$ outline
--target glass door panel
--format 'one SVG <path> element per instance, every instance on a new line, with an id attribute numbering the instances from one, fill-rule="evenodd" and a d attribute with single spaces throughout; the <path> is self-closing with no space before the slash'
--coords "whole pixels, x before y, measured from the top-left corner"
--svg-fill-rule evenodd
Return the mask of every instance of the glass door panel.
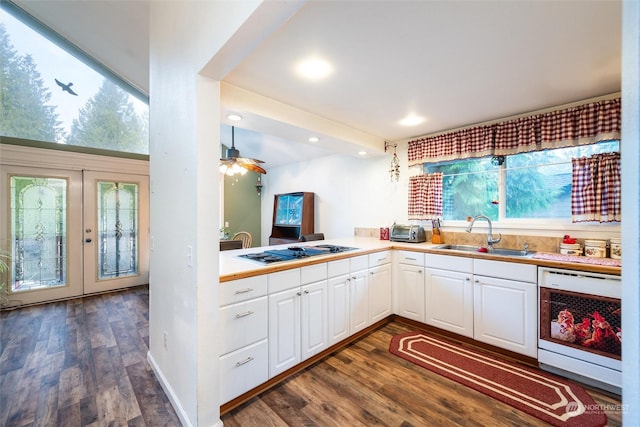
<path id="1" fill-rule="evenodd" d="M 92 172 L 84 172 L 85 201 L 84 222 L 84 249 L 85 259 L 94 261 L 85 265 L 85 293 L 109 290 L 148 283 L 148 176 Z"/>
<path id="2" fill-rule="evenodd" d="M 0 208 L 7 219 L 0 226 L 1 249 L 9 258 L 9 268 L 8 275 L 2 279 L 7 289 L 6 299 L 9 306 L 35 303 L 81 295 L 83 290 L 82 277 L 82 254 L 78 245 L 74 245 L 81 237 L 80 219 L 79 210 L 69 208 L 73 206 L 81 206 L 81 176 L 79 172 L 7 166 L 3 165 L 0 186 Z"/>
<path id="3" fill-rule="evenodd" d="M 126 183 L 107 181 L 97 181 L 97 187 L 98 221 L 97 225 L 98 241 L 98 280 L 130 276 L 137 276 L 139 272 L 138 233 L 137 229 L 139 212 L 138 205 L 139 184 L 133 183 Z"/>

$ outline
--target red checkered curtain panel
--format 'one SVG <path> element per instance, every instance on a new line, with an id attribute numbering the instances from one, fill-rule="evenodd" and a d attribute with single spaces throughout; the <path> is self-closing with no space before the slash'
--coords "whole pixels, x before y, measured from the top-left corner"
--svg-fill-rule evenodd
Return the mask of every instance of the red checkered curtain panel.
<path id="1" fill-rule="evenodd" d="M 572 159 L 572 184 L 571 205 L 573 222 L 585 222 L 589 221 L 608 222 L 616 222 L 621 220 L 621 192 L 620 153 L 606 153 L 580 158 Z"/>
<path id="2" fill-rule="evenodd" d="M 482 157 L 490 155 L 506 155 L 547 149 L 590 144 L 600 141 L 620 139 L 621 121 L 620 98 L 585 104 L 570 108 L 518 118 L 488 125 L 472 127 L 439 135 L 417 139 L 408 143 L 408 165 L 412 165 L 458 159 Z"/>
<path id="3" fill-rule="evenodd" d="M 426 174 L 415 176 L 409 178 L 409 189 L 408 218 L 417 220 L 432 219 L 442 216 L 442 187 L 443 173 L 434 173 L 432 174 Z"/>

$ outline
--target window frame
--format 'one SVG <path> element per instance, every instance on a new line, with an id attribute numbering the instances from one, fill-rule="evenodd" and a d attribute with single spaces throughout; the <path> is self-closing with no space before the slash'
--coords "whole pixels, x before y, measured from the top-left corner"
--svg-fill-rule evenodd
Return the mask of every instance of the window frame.
<path id="1" fill-rule="evenodd" d="M 565 218 L 506 218 L 506 203 L 499 203 L 498 208 L 498 219 L 492 221 L 493 227 L 502 230 L 534 235 L 547 236 L 549 231 L 556 231 L 563 234 L 579 233 L 583 232 L 591 234 L 597 233 L 607 237 L 620 233 L 621 227 L 621 222 L 609 223 L 588 222 L 572 223 L 570 214 Z M 508 161 L 497 167 L 497 180 L 499 201 L 506 200 L 506 178 Z M 469 223 L 465 220 L 454 220 L 442 218 L 442 225 L 453 231 L 466 230 Z M 436 164 L 448 164 L 456 162 L 474 160 L 471 158 L 461 159 L 435 163 Z M 421 169 L 424 174 L 434 172 L 426 170 L 435 164 L 423 163 Z M 618 146 L 618 151 L 622 147 Z"/>

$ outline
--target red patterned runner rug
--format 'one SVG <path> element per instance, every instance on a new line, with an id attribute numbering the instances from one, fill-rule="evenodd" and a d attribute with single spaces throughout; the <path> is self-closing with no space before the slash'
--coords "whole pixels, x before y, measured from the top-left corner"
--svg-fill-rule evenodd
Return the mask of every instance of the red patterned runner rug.
<path id="1" fill-rule="evenodd" d="M 584 389 L 562 378 L 510 362 L 419 332 L 410 332 L 394 336 L 390 344 L 390 352 L 404 359 L 483 393 L 553 425 L 560 426 L 589 427 L 604 426 L 608 419 L 598 405 Z"/>

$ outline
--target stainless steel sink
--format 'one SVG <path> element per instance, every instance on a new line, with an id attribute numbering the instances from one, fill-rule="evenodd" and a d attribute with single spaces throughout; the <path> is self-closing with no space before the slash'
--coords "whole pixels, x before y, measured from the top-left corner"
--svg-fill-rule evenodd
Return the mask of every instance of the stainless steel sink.
<path id="1" fill-rule="evenodd" d="M 438 246 L 434 247 L 434 249 L 445 250 L 460 251 L 491 255 L 507 256 L 516 257 L 525 257 L 530 256 L 534 252 L 515 249 L 491 248 L 486 248 L 486 251 L 484 251 L 479 247 L 477 246 L 465 245 L 445 244 Z"/>

